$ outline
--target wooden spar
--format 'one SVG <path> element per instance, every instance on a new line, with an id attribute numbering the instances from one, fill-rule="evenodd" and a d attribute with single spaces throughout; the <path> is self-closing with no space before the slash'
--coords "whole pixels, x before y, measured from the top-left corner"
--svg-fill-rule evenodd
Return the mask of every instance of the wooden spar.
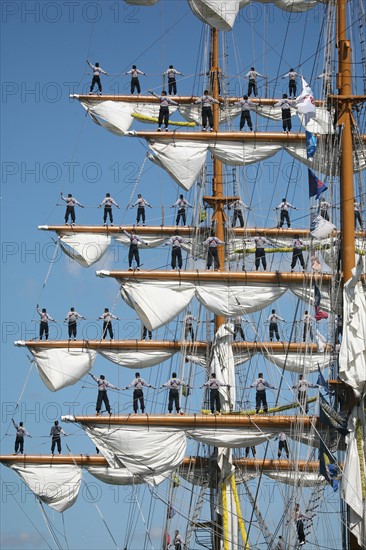
<path id="1" fill-rule="evenodd" d="M 163 280 L 178 281 L 182 282 L 187 281 L 194 281 L 201 282 L 205 281 L 238 284 L 256 283 L 260 284 L 293 285 L 297 285 L 300 283 L 313 283 L 314 281 L 321 282 L 329 285 L 332 278 L 331 274 L 320 274 L 296 272 L 243 272 L 221 271 L 217 272 L 211 271 L 187 271 L 171 272 L 155 270 L 156 271 L 97 271 L 96 274 L 101 277 L 109 277 L 126 280 Z"/>
<path id="2" fill-rule="evenodd" d="M 86 101 L 92 103 L 97 103 L 105 101 L 110 101 L 132 103 L 152 103 L 159 104 L 159 100 L 151 95 L 140 95 L 136 96 L 126 95 L 112 95 L 94 96 L 78 94 L 72 94 L 69 98 Z M 260 99 L 251 97 L 251 102 L 258 105 L 272 106 L 281 99 L 262 98 Z M 200 97 L 196 96 L 175 96 L 175 100 L 180 104 L 193 104 Z M 242 96 L 238 97 L 220 97 L 221 101 L 226 104 L 232 104 L 242 99 Z M 324 105 L 324 100 L 315 100 L 315 104 L 320 107 Z M 365 96 L 352 96 L 355 100 L 361 101 Z"/>
<path id="3" fill-rule="evenodd" d="M 179 351 L 184 351 L 187 353 L 205 353 L 207 346 L 207 342 L 202 342 L 154 340 L 143 341 L 139 340 L 73 340 L 75 341 L 62 340 L 54 341 L 50 340 L 44 341 L 27 341 L 17 344 L 34 350 L 67 348 L 68 349 L 78 349 L 117 350 L 140 351 L 144 352 L 152 350 Z M 312 343 L 264 342 L 233 342 L 232 347 L 234 352 L 247 351 L 254 353 L 267 352 L 271 354 L 283 354 L 288 352 L 313 354 L 317 352 L 317 345 Z M 327 345 L 326 350 L 330 351 L 331 347 Z"/>
<path id="4" fill-rule="evenodd" d="M 207 428 L 220 429 L 220 427 L 227 428 L 252 428 L 256 431 L 263 428 L 289 430 L 293 429 L 300 430 L 307 430 L 320 427 L 319 417 L 313 416 L 271 416 L 262 414 L 252 415 L 248 415 L 244 414 L 204 415 L 200 414 L 188 415 L 127 415 L 97 416 L 78 416 L 72 417 L 73 421 L 86 425 L 93 424 L 101 425 L 126 426 L 165 427 L 173 427 L 179 429 Z M 63 417 L 63 421 L 67 421 L 67 417 Z"/>
<path id="5" fill-rule="evenodd" d="M 75 225 L 71 227 L 67 225 L 40 225 L 37 229 L 45 231 L 53 231 L 61 233 L 73 234 L 87 232 L 107 234 L 123 234 L 123 228 L 128 232 L 135 231 L 142 235 L 148 235 L 152 234 L 165 236 L 169 237 L 175 235 L 178 231 L 180 235 L 191 236 L 199 234 L 204 234 L 208 232 L 210 228 L 204 227 L 197 228 L 186 226 L 162 226 L 158 227 L 154 226 L 149 226 L 137 227 L 134 225 L 128 225 L 118 226 L 108 227 L 97 225 Z M 234 228 L 230 228 L 230 232 L 237 236 L 248 235 L 253 236 L 260 232 L 266 236 L 287 236 L 293 238 L 296 233 L 301 237 L 305 237 L 310 236 L 310 231 L 306 229 L 251 228 L 245 228 L 238 227 Z M 204 200 L 208 202 L 214 199 L 211 197 L 204 197 Z M 229 197 L 228 200 L 234 200 L 239 197 Z M 359 231 L 360 237 L 365 232 Z"/>
<path id="6" fill-rule="evenodd" d="M 218 131 L 208 132 L 202 132 L 198 131 L 190 132 L 174 131 L 161 133 L 156 131 L 134 131 L 129 137 L 143 138 L 160 141 L 171 141 L 175 139 L 182 141 L 187 140 L 205 141 L 210 142 L 223 141 L 246 142 L 253 143 L 260 142 L 282 144 L 287 144 L 302 143 L 305 145 L 305 133 L 290 133 L 286 134 L 277 132 L 252 132 L 248 133 L 240 132 L 222 132 Z M 324 135 L 317 135 L 318 146 L 328 138 Z M 366 135 L 364 134 L 359 137 L 363 143 L 366 143 Z"/>
<path id="7" fill-rule="evenodd" d="M 177 228 L 176 226 L 151 226 L 137 227 L 134 225 L 122 225 L 127 232 L 138 232 L 139 235 L 144 236 L 152 235 L 157 236 L 161 235 L 168 238 L 178 233 L 182 236 L 187 237 L 195 237 L 198 235 L 202 235 L 206 237 L 209 231 L 209 227 L 197 227 L 181 226 Z M 256 236 L 259 232 L 265 237 L 280 238 L 287 237 L 292 240 L 296 234 L 301 238 L 311 238 L 309 229 L 277 228 L 245 228 L 237 227 L 235 228 L 230 228 L 230 233 L 235 238 Z M 67 225 L 42 225 L 37 228 L 43 231 L 52 231 L 64 235 L 83 233 L 90 233 L 110 235 L 116 235 L 123 234 L 122 226 L 107 227 L 98 225 L 76 225 L 71 227 Z M 359 238 L 366 238 L 366 231 L 356 231 L 355 236 Z M 213 203 L 217 200 L 213 197 L 205 197 L 202 199 L 208 203 Z M 221 200 L 231 202 L 239 197 L 229 197 Z M 335 231 L 329 235 L 335 237 L 340 234 Z"/>
<path id="8" fill-rule="evenodd" d="M 5 464 L 34 465 L 38 464 L 55 465 L 65 465 L 92 466 L 108 467 L 109 465 L 106 459 L 100 455 L 55 455 L 51 457 L 50 455 L 25 455 L 0 455 L 0 463 Z M 254 471 L 260 470 L 269 471 L 304 471 L 319 472 L 319 461 L 311 461 L 299 460 L 295 462 L 287 460 L 280 460 L 245 458 L 233 460 L 234 465 L 238 468 L 243 470 Z M 208 468 L 209 463 L 209 459 L 202 457 L 190 457 L 184 458 L 179 468 L 178 473 L 180 469 Z"/>

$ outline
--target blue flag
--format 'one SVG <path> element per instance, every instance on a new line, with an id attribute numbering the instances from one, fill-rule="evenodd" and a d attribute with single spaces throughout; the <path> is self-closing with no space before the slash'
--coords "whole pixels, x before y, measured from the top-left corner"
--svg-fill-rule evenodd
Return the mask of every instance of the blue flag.
<path id="1" fill-rule="evenodd" d="M 318 378 L 316 384 L 319 386 L 323 388 L 327 395 L 328 394 L 334 394 L 334 392 L 327 382 L 326 381 L 323 375 L 320 370 L 319 363 L 318 365 Z"/>
<path id="2" fill-rule="evenodd" d="M 334 492 L 338 491 L 339 481 L 339 469 L 333 456 L 328 450 L 324 444 L 323 440 L 320 438 L 319 459 L 319 472 L 330 484 L 333 488 Z"/>
<path id="3" fill-rule="evenodd" d="M 328 188 L 323 182 L 319 180 L 313 172 L 309 169 L 308 168 L 309 190 L 309 197 L 316 196 L 316 199 L 319 199 L 321 193 L 322 193 L 328 189 Z"/>
<path id="4" fill-rule="evenodd" d="M 306 138 L 306 142 L 307 158 L 312 158 L 314 155 L 317 149 L 317 138 L 310 132 L 306 130 L 305 132 Z"/>

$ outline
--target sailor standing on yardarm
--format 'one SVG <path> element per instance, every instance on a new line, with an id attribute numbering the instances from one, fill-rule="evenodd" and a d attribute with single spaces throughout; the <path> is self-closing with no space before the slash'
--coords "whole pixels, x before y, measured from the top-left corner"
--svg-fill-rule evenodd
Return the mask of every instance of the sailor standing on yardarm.
<path id="1" fill-rule="evenodd" d="M 107 76 L 111 76 L 107 72 L 100 67 L 98 61 L 95 65 L 91 64 L 88 60 L 86 62 L 93 71 L 93 76 L 91 84 L 90 89 L 89 95 L 92 95 L 95 84 L 97 84 L 99 92 L 99 95 L 102 95 L 102 87 L 100 79 L 100 74 L 103 74 Z"/>
<path id="2" fill-rule="evenodd" d="M 178 206 L 178 210 L 176 220 L 176 226 L 178 226 L 180 221 L 181 218 L 184 226 L 186 226 L 186 208 L 191 207 L 189 208 L 193 208 L 191 204 L 189 204 L 187 200 L 183 198 L 183 195 L 181 194 L 178 199 L 172 206 L 172 208 Z"/>
<path id="3" fill-rule="evenodd" d="M 141 219 L 142 219 L 143 226 L 145 226 L 145 206 L 152 208 L 152 206 L 143 198 L 141 194 L 138 194 L 138 197 L 136 201 L 132 206 L 131 204 L 131 208 L 133 208 L 137 205 L 137 216 L 136 223 L 138 227 Z"/>
<path id="4" fill-rule="evenodd" d="M 187 243 L 191 242 L 176 234 L 170 238 L 166 245 L 171 245 L 172 249 L 171 266 L 172 270 L 175 270 L 178 262 L 178 269 L 181 270 L 183 265 L 182 254 L 182 248 L 181 248 L 183 243 Z"/>
<path id="5" fill-rule="evenodd" d="M 244 223 L 243 211 L 245 211 L 248 207 L 242 200 L 238 199 L 229 204 L 228 209 L 229 209 L 233 208 L 233 212 L 232 227 L 236 227 L 236 221 L 239 220 L 240 226 L 241 227 L 243 228 L 245 224 Z"/>
<path id="6" fill-rule="evenodd" d="M 207 247 L 208 251 L 206 271 L 209 271 L 213 262 L 214 262 L 214 268 L 217 272 L 220 268 L 220 264 L 218 256 L 218 251 L 217 249 L 218 245 L 225 245 L 226 243 L 217 238 L 213 233 L 210 237 L 203 242 L 203 245 Z"/>
<path id="7" fill-rule="evenodd" d="M 141 90 L 141 89 L 138 76 L 139 74 L 143 75 L 147 74 L 137 69 L 136 65 L 132 65 L 132 69 L 124 74 L 127 74 L 125 75 L 131 74 L 131 94 L 133 94 L 136 88 L 138 94 L 140 94 Z"/>
<path id="8" fill-rule="evenodd" d="M 77 313 L 79 312 L 76 312 L 74 307 L 71 307 L 65 318 L 65 321 L 68 321 L 68 336 L 70 341 L 72 337 L 75 341 L 77 334 L 77 319 L 81 319 L 84 320 L 87 318 Z"/>
<path id="9" fill-rule="evenodd" d="M 67 197 L 64 197 L 62 191 L 60 194 L 62 200 L 66 202 L 65 223 L 65 225 L 68 225 L 68 220 L 70 215 L 72 224 L 70 225 L 74 225 L 76 220 L 75 211 L 75 205 L 77 205 L 81 207 L 81 208 L 85 208 L 84 207 L 77 199 L 73 197 L 71 193 L 69 193 Z"/>
<path id="10" fill-rule="evenodd" d="M 257 92 L 257 87 L 256 78 L 259 77 L 265 78 L 265 76 L 257 72 L 254 67 L 251 67 L 250 71 L 243 77 L 245 78 L 249 78 L 248 89 L 247 95 L 250 97 L 253 91 L 255 97 L 257 97 L 258 93 Z"/>
<path id="11" fill-rule="evenodd" d="M 210 392 L 210 404 L 211 414 L 214 414 L 216 406 L 216 412 L 221 415 L 221 407 L 219 387 L 229 387 L 228 385 L 222 382 L 216 378 L 216 374 L 214 372 L 210 375 L 210 379 L 200 387 L 205 387 L 209 388 Z"/>
<path id="12" fill-rule="evenodd" d="M 308 408 L 307 389 L 310 388 L 318 388 L 319 386 L 315 384 L 313 384 L 308 381 L 304 379 L 302 373 L 301 375 L 300 373 L 298 382 L 293 387 L 293 389 L 297 389 L 298 391 L 298 399 L 300 407 L 305 410 L 306 415 L 308 412 Z"/>
<path id="13" fill-rule="evenodd" d="M 106 193 L 106 195 L 102 202 L 98 205 L 98 209 L 104 205 L 104 218 L 103 216 L 104 225 L 106 225 L 108 215 L 110 222 L 111 226 L 113 226 L 113 220 L 112 205 L 114 205 L 118 208 L 121 208 L 120 207 L 116 202 L 110 195 L 110 193 Z"/>
<path id="14" fill-rule="evenodd" d="M 40 322 L 39 339 L 42 340 L 43 338 L 43 334 L 45 335 L 45 339 L 48 340 L 49 334 L 49 326 L 48 321 L 56 321 L 47 313 L 46 308 L 42 308 L 42 310 L 39 309 L 39 305 L 37 303 L 36 309 L 38 313 L 40 316 Z"/>
<path id="15" fill-rule="evenodd" d="M 133 395 L 133 410 L 136 415 L 138 411 L 138 403 L 140 403 L 141 412 L 144 413 L 145 409 L 143 390 L 142 391 L 143 386 L 148 387 L 155 389 L 157 389 L 140 377 L 140 373 L 136 371 L 135 377 L 129 385 L 124 389 L 134 388 Z"/>
<path id="16" fill-rule="evenodd" d="M 209 123 L 210 131 L 213 131 L 213 119 L 212 104 L 220 104 L 220 101 L 216 100 L 212 96 L 208 95 L 208 90 L 204 90 L 204 95 L 196 100 L 193 104 L 202 104 L 202 130 L 205 131 L 207 130 L 207 122 Z"/>
<path id="17" fill-rule="evenodd" d="M 140 268 L 140 258 L 139 254 L 138 243 L 141 243 L 149 247 L 149 243 L 141 239 L 134 233 L 128 233 L 126 230 L 122 229 L 123 233 L 129 238 L 130 242 L 128 258 L 129 266 L 129 270 L 133 271 L 132 264 L 133 259 L 135 259 L 137 265 L 136 269 L 139 270 Z"/>
<path id="18" fill-rule="evenodd" d="M 18 454 L 18 450 L 22 455 L 24 451 L 24 436 L 26 436 L 31 437 L 31 436 L 25 429 L 23 425 L 23 422 L 19 422 L 19 426 L 12 418 L 12 422 L 16 431 L 16 435 L 14 449 L 14 454 Z"/>
<path id="19" fill-rule="evenodd" d="M 282 76 L 282 78 L 284 78 L 288 77 L 289 79 L 289 97 L 293 96 L 295 99 L 297 90 L 296 78 L 297 76 L 301 76 L 292 68 L 291 67 L 289 72 Z"/>
<path id="20" fill-rule="evenodd" d="M 280 338 L 278 326 L 278 321 L 282 321 L 285 322 L 285 320 L 278 315 L 276 314 L 275 309 L 272 309 L 271 313 L 267 320 L 269 323 L 269 335 L 270 341 L 273 341 L 273 336 L 275 333 L 277 341 L 280 341 Z"/>
<path id="21" fill-rule="evenodd" d="M 184 74 L 180 72 L 175 69 L 174 69 L 173 65 L 170 65 L 169 67 L 163 74 L 167 76 L 168 78 L 168 92 L 170 96 L 172 94 L 175 95 L 177 94 L 177 88 L 175 75 L 182 75 Z"/>
<path id="22" fill-rule="evenodd" d="M 250 386 L 256 388 L 256 414 L 258 414 L 262 403 L 263 407 L 263 410 L 266 414 L 268 411 L 268 406 L 266 396 L 266 387 L 274 389 L 274 386 L 268 383 L 263 377 L 263 373 L 259 373 L 258 379 Z"/>
<path id="23" fill-rule="evenodd" d="M 106 339 L 107 332 L 108 332 L 111 340 L 113 340 L 114 334 L 113 336 L 112 324 L 111 319 L 119 320 L 119 318 L 112 314 L 109 310 L 109 308 L 105 308 L 103 314 L 97 319 L 102 319 L 103 321 L 103 339 Z"/>
<path id="24" fill-rule="evenodd" d="M 297 261 L 299 261 L 304 272 L 305 270 L 305 264 L 303 256 L 302 249 L 304 245 L 303 241 L 301 241 L 298 234 L 294 234 L 293 249 L 293 253 L 291 265 L 291 271 L 292 273 L 297 263 Z"/>
<path id="25" fill-rule="evenodd" d="M 179 414 L 180 410 L 179 395 L 179 388 L 183 386 L 188 386 L 182 380 L 178 379 L 176 373 L 172 372 L 172 377 L 169 381 L 162 385 L 162 389 L 163 387 L 169 388 L 169 394 L 168 411 L 171 415 L 173 408 L 173 403 L 178 414 Z"/>
<path id="26" fill-rule="evenodd" d="M 283 96 L 281 100 L 274 104 L 274 107 L 281 107 L 281 112 L 283 127 L 283 132 L 286 133 L 290 132 L 292 127 L 291 114 L 291 106 L 295 105 L 295 100 L 289 100 L 287 94 L 283 94 Z"/>
<path id="27" fill-rule="evenodd" d="M 96 413 L 97 417 L 100 413 L 103 402 L 107 411 L 110 416 L 111 414 L 111 410 L 109 400 L 107 393 L 107 388 L 115 389 L 119 391 L 119 388 L 105 380 L 105 376 L 100 374 L 100 378 L 95 377 L 92 373 L 88 374 L 97 382 L 98 386 L 98 393 L 96 405 Z"/>
<path id="28" fill-rule="evenodd" d="M 289 229 L 291 227 L 291 223 L 288 210 L 290 208 L 295 210 L 299 209 L 288 202 L 287 202 L 286 198 L 283 198 L 281 202 L 276 208 L 276 210 L 280 210 L 280 221 L 278 225 L 278 228 L 282 228 L 284 224 L 285 220 Z"/>
<path id="29" fill-rule="evenodd" d="M 255 249 L 255 266 L 257 271 L 258 271 L 261 261 L 264 271 L 266 271 L 267 265 L 264 246 L 266 244 L 271 244 L 266 238 L 259 234 L 258 235 L 254 237 Z"/>
<path id="30" fill-rule="evenodd" d="M 246 121 L 250 130 L 252 131 L 253 129 L 250 111 L 254 106 L 254 103 L 252 102 L 248 99 L 248 95 L 244 95 L 242 100 L 238 101 L 233 104 L 236 105 L 241 106 L 242 111 L 241 112 L 240 124 L 239 128 L 240 132 L 243 128 Z"/>
<path id="31" fill-rule="evenodd" d="M 55 447 L 57 446 L 58 453 L 61 454 L 61 434 L 62 434 L 66 436 L 67 435 L 59 424 L 59 422 L 55 421 L 53 426 L 50 431 L 50 436 L 52 437 L 51 444 L 51 450 L 52 456 L 54 453 Z"/>
<path id="32" fill-rule="evenodd" d="M 178 103 L 167 96 L 167 93 L 164 89 L 159 97 L 154 91 L 149 90 L 150 93 L 159 100 L 160 104 L 159 114 L 158 119 L 158 130 L 156 131 L 161 131 L 161 126 L 164 122 L 166 132 L 168 131 L 169 119 L 169 105 L 178 105 Z"/>

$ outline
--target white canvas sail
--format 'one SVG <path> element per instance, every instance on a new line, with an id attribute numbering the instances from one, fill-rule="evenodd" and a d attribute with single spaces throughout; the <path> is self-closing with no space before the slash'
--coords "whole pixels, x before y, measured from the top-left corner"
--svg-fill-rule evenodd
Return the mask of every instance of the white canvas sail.
<path id="1" fill-rule="evenodd" d="M 96 351 L 84 348 L 37 348 L 28 347 L 34 358 L 37 369 L 42 380 L 51 391 L 56 391 L 68 386 L 76 383 L 92 369 L 97 353 Z M 14 345 L 24 346 L 26 342 L 18 341 Z"/>
<path id="2" fill-rule="evenodd" d="M 119 349 L 115 349 L 111 350 L 107 350 L 99 349 L 99 354 L 114 363 L 127 368 L 135 369 L 139 368 L 140 369 L 146 368 L 157 365 L 173 357 L 176 351 L 152 350 L 141 350 L 135 351 L 131 350 Z"/>
<path id="3" fill-rule="evenodd" d="M 139 279 L 138 281 L 128 280 L 118 280 L 123 289 L 122 297 L 129 305 L 133 307 L 144 325 L 150 330 L 154 330 L 167 323 L 173 319 L 186 308 L 195 295 L 199 301 L 203 305 L 210 311 L 218 315 L 235 316 L 260 310 L 269 305 L 285 293 L 288 288 L 275 285 L 265 284 L 240 284 L 220 282 L 214 283 L 206 281 L 193 282 L 157 281 Z M 104 276 L 109 272 L 96 272 L 100 276 Z"/>
<path id="4" fill-rule="evenodd" d="M 113 455 L 119 465 L 128 469 L 132 474 L 146 477 L 147 482 L 152 476 L 167 475 L 174 471 L 184 458 L 186 447 L 186 438 L 184 432 L 173 428 L 148 428 L 137 426 L 103 426 L 96 424 L 81 425 L 97 446 L 101 445 L 105 456 L 109 463 L 109 458 L 104 452 L 104 447 Z M 117 462 L 113 462 L 110 466 L 115 467 Z"/>
<path id="5" fill-rule="evenodd" d="M 344 285 L 343 298 L 344 307 L 343 316 L 343 331 L 341 347 L 339 357 L 339 375 L 342 380 L 351 387 L 358 398 L 363 397 L 366 391 L 366 300 L 365 295 L 360 278 L 362 270 L 362 262 L 359 262 L 357 268 L 352 270 L 352 278 Z"/>
<path id="6" fill-rule="evenodd" d="M 33 493 L 43 502 L 58 512 L 63 512 L 72 506 L 76 502 L 80 487 L 82 475 L 82 469 L 78 466 L 73 464 L 69 465 L 43 464 L 32 464 L 4 463 L 17 473 Z"/>
<path id="7" fill-rule="evenodd" d="M 72 234 L 68 233 L 60 236 L 60 241 L 61 247 L 64 253 L 79 263 L 83 267 L 89 267 L 100 260 L 109 248 L 111 241 L 111 237 L 105 234 L 83 233 Z"/>

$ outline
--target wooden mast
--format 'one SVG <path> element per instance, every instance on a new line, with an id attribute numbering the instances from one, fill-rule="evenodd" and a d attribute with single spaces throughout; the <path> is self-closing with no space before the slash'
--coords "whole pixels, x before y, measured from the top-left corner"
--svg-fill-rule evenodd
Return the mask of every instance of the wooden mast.
<path id="1" fill-rule="evenodd" d="M 337 32 L 338 66 L 337 82 L 338 96 L 334 96 L 339 114 L 338 125 L 342 127 L 341 139 L 342 139 L 341 155 L 340 178 L 341 212 L 341 253 L 342 261 L 343 285 L 352 277 L 352 270 L 355 266 L 355 248 L 354 191 L 353 156 L 352 128 L 353 124 L 352 108 L 354 102 L 360 99 L 352 95 L 352 76 L 351 53 L 351 42 L 346 38 L 347 22 L 346 14 L 347 4 L 346 0 L 337 0 Z M 348 550 L 360 550 L 361 548 L 356 537 L 348 527 Z M 357 401 L 352 389 L 348 386 L 349 400 L 351 408 L 355 405 Z M 347 506 L 347 514 L 346 523 L 349 528 L 349 506 Z"/>

